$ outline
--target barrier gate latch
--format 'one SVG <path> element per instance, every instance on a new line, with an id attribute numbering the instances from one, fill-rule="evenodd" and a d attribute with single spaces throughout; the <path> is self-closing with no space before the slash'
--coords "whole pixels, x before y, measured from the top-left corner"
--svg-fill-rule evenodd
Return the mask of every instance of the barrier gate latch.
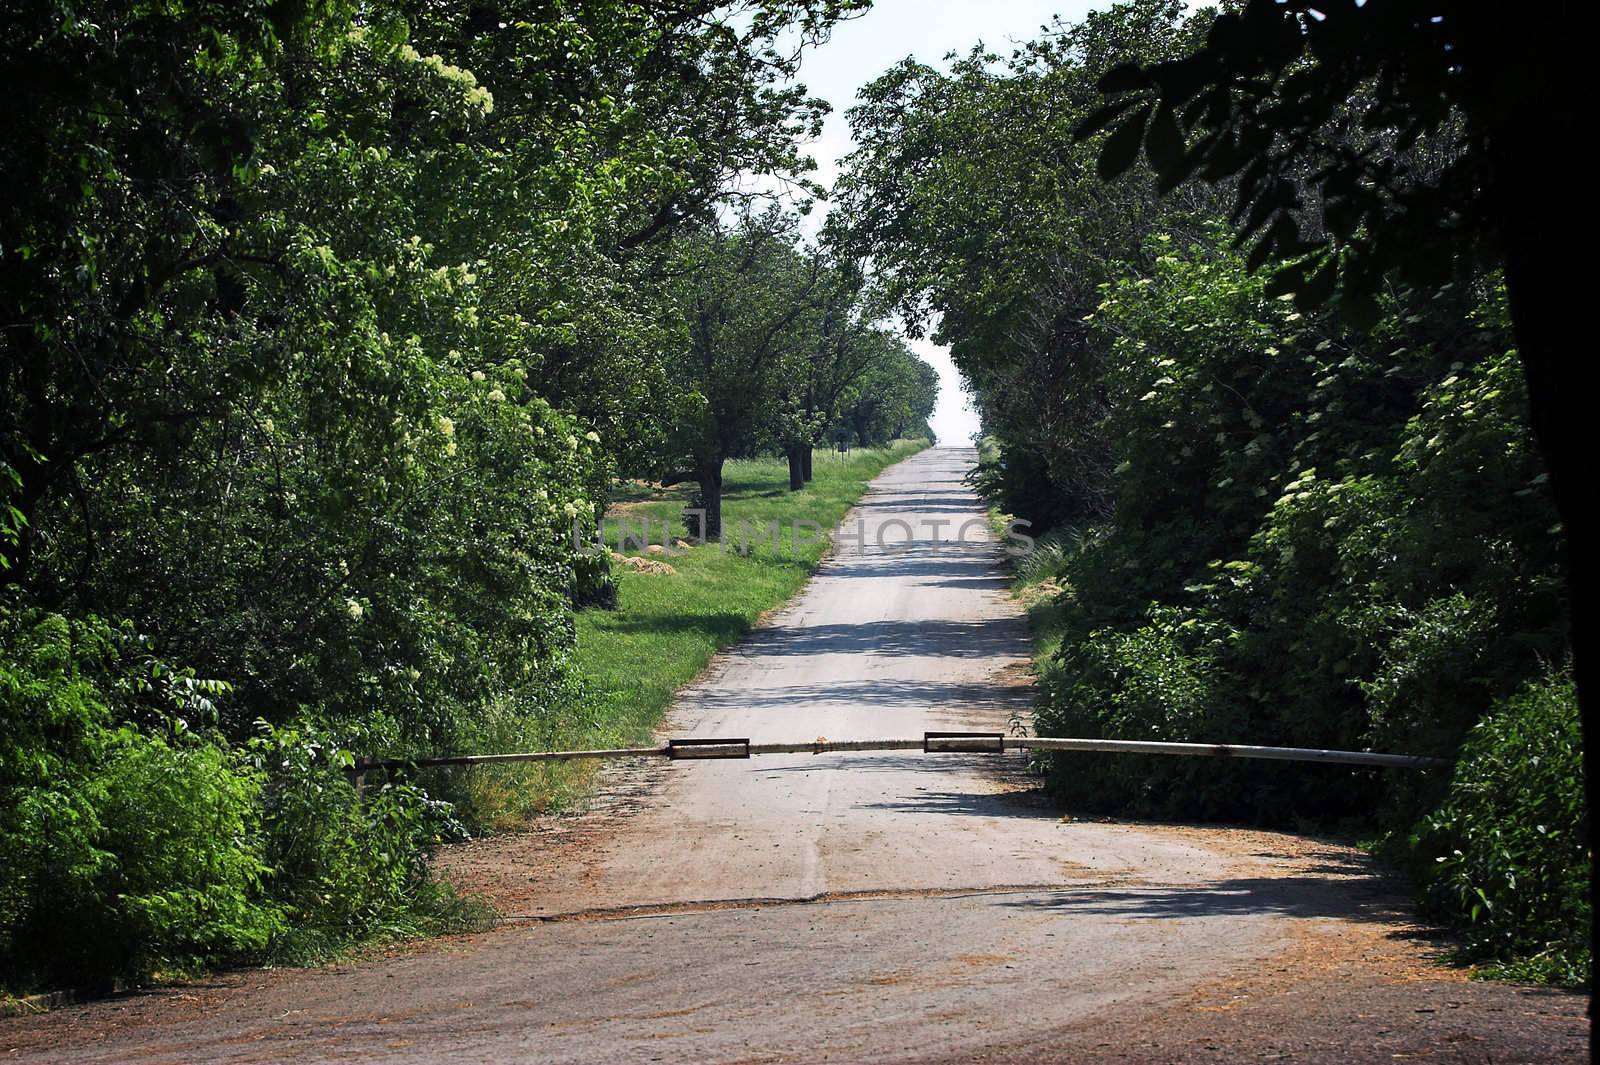
<path id="1" fill-rule="evenodd" d="M 748 759 L 750 755 L 750 742 L 748 738 L 686 738 L 682 739 L 669 739 L 667 745 L 667 757 L 673 760 L 702 759 Z"/>
<path id="2" fill-rule="evenodd" d="M 940 752 L 945 753 L 965 752 L 980 753 L 1004 753 L 1004 733 L 968 732 L 924 732 L 924 753 Z"/>

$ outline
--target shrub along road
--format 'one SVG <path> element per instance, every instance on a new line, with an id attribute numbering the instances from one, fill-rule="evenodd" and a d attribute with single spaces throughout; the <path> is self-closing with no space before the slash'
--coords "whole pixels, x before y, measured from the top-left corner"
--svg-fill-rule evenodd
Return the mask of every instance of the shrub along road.
<path id="1" fill-rule="evenodd" d="M 9 1060 L 101 1062 L 320 1060 L 450 1061 L 917 1060 L 1228 1061 L 1277 1055 L 1300 1061 L 1579 1061 L 1587 1055 L 1584 996 L 1468 981 L 1427 959 L 1437 949 L 1409 924 L 1404 899 L 1353 850 L 1299 837 L 1260 832 L 1070 820 L 1029 794 L 1016 762 L 969 756 L 863 754 L 618 767 L 604 775 L 616 804 L 547 833 L 482 841 L 445 856 L 444 868 L 463 883 L 488 890 L 511 920 L 494 932 L 431 943 L 351 965 L 306 972 L 247 973 L 6 1024 Z M 858 507 L 866 544 L 843 544 L 796 601 L 715 664 L 668 717 L 668 733 L 786 741 L 916 735 L 927 729 L 1001 729 L 1026 706 L 1027 637 L 979 501 L 962 482 L 974 453 L 948 448 L 928 450 L 884 472 Z"/>

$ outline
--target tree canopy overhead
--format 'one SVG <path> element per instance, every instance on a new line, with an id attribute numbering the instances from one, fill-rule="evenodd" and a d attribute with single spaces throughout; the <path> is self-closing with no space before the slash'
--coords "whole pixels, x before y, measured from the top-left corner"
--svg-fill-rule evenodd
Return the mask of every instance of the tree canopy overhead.
<path id="1" fill-rule="evenodd" d="M 1101 147 L 1100 168 L 1108 177 L 1123 174 L 1142 151 L 1164 192 L 1192 177 L 1234 181 L 1237 240 L 1250 245 L 1250 264 L 1280 263 L 1274 289 L 1295 292 L 1303 306 L 1320 305 L 1339 288 L 1351 314 L 1370 323 L 1378 287 L 1391 269 L 1415 285 L 1439 285 L 1480 257 L 1504 254 L 1505 203 L 1524 165 L 1512 153 L 1513 126 L 1539 82 L 1532 68 L 1553 58 L 1538 52 L 1540 17 L 1509 22 L 1497 4 L 1463 3 L 1251 0 L 1212 19 L 1201 46 L 1179 57 L 1121 63 L 1103 75 L 1098 87 L 1111 98 L 1078 126 L 1079 139 L 1110 129 Z"/>

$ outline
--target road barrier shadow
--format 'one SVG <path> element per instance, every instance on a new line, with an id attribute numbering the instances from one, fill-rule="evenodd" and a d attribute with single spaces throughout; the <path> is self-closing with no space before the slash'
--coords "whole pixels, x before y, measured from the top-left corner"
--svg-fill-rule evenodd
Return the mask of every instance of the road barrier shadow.
<path id="1" fill-rule="evenodd" d="M 1112 919 L 1160 920 L 1269 915 L 1304 918 L 1330 918 L 1395 925 L 1408 925 L 1416 919 L 1408 899 L 1377 869 L 1360 874 L 1327 875 L 1303 870 L 1280 877 L 1263 876 L 1225 879 L 1205 884 L 1146 887 L 1075 889 L 1004 899 L 1001 906 L 1043 912 L 1090 914 Z"/>
<path id="2" fill-rule="evenodd" d="M 964 717 L 988 709 L 1003 711 L 1031 705 L 1031 689 L 1023 686 L 999 687 L 989 681 L 852 680 L 764 687 L 755 691 L 732 690 L 696 692 L 693 705 L 705 712 L 721 712 L 760 707 L 786 712 L 795 707 L 812 708 L 827 704 L 838 704 L 846 707 L 924 713 L 931 707 L 959 707 Z"/>
<path id="3" fill-rule="evenodd" d="M 809 625 L 802 627 L 778 626 L 756 630 L 738 650 L 744 656 L 810 656 L 830 654 L 901 657 L 1026 658 L 1029 652 L 1025 622 L 1010 617 L 970 621 L 936 620 L 914 621 L 877 620 L 869 622 Z"/>

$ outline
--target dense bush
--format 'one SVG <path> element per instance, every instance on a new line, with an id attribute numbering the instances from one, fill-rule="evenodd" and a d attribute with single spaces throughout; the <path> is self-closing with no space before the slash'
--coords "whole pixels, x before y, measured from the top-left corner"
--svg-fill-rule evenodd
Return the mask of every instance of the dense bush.
<path id="1" fill-rule="evenodd" d="M 1523 691 L 1499 702 L 1471 731 L 1443 802 L 1420 825 L 1413 843 L 1426 854 L 1437 854 L 1427 878 L 1426 899 L 1437 914 L 1467 927 L 1470 956 L 1480 960 L 1513 959 L 1495 970 L 1503 975 L 1568 983 L 1587 982 L 1590 973 L 1589 936 L 1592 911 L 1586 812 L 1583 793 L 1582 740 L 1575 689 L 1568 679 L 1552 678 L 1530 683 Z"/>
<path id="2" fill-rule="evenodd" d="M 559 713 L 572 698 L 570 598 L 573 582 L 570 515 L 591 510 L 605 467 L 580 429 L 537 399 L 510 371 L 481 381 L 417 353 L 394 373 L 381 403 L 361 398 L 366 384 L 351 384 L 338 421 L 323 423 L 315 408 L 336 398 L 297 373 L 262 397 L 255 416 L 198 427 L 195 444 L 159 468 L 107 460 L 83 464 L 99 483 L 87 503 L 95 526 L 117 529 L 96 548 L 102 563 L 84 581 L 78 596 L 104 616 L 139 618 L 170 656 L 233 681 L 233 697 L 222 701 L 223 725 L 239 741 L 249 736 L 257 716 L 280 723 L 304 716 L 359 723 L 369 743 L 391 753 L 458 749 L 494 699 L 510 699 L 527 716 Z"/>
<path id="3" fill-rule="evenodd" d="M 471 925 L 484 916 L 482 905 L 458 897 L 428 875 L 427 860 L 438 842 L 464 834 L 449 804 L 432 798 L 415 784 L 375 779 L 358 791 L 350 783 L 356 755 L 341 744 L 334 730 L 303 722 L 291 727 L 265 727 L 247 749 L 250 761 L 259 767 L 266 780 L 260 815 L 271 898 L 282 909 L 287 925 L 267 944 L 266 957 L 292 963 L 318 960 L 346 944 L 375 936 L 397 937 Z"/>
<path id="4" fill-rule="evenodd" d="M 120 634 L 92 620 L 73 623 L 52 614 L 0 612 L 0 888 L 0 984 L 23 988 L 37 981 L 94 980 L 187 968 L 204 960 L 260 952 L 285 927 L 279 906 L 268 896 L 258 803 L 263 774 L 203 732 L 187 727 L 181 705 L 139 707 L 161 723 L 149 729 L 115 721 L 115 690 L 162 679 L 155 666 L 118 678 Z"/>
<path id="5" fill-rule="evenodd" d="M 516 266 L 567 256 L 589 226 L 632 209 L 547 158 L 525 167 L 532 146 L 487 129 L 494 98 L 475 75 L 447 60 L 465 46 L 442 26 L 408 35 L 394 8 L 293 13 L 106 4 L 68 20 L 48 4 L 7 11 L 6 63 L 35 71 L 0 168 L 30 176 L 4 210 L 5 294 L 21 325 L 0 337 L 0 579 L 10 633 L 0 665 L 12 679 L 7 700 L 5 970 L 8 984 L 71 983 L 246 957 L 305 956 L 373 935 L 429 925 L 454 904 L 426 879 L 425 860 L 443 813 L 414 787 L 377 786 L 358 798 L 331 757 L 342 744 L 395 755 L 468 746 L 493 712 L 532 721 L 571 713 L 574 570 L 568 524 L 602 499 L 612 464 L 590 424 L 556 408 L 538 376 L 554 299 Z M 485 63 L 498 89 L 542 84 L 549 73 L 529 51 L 530 66 Z M 521 221 L 539 211 L 568 223 L 561 234 Z M 508 197 L 522 209 L 477 213 L 481 200 Z M 202 686 L 170 661 L 228 682 Z M 554 37 L 583 30 L 557 21 Z"/>
<path id="6" fill-rule="evenodd" d="M 1523 386 L 1495 277 L 1428 298 L 1394 292 L 1385 322 L 1370 334 L 1352 333 L 1329 314 L 1305 315 L 1263 293 L 1263 282 L 1214 242 L 1158 240 L 1153 270 L 1109 285 L 1092 323 L 1109 353 L 1095 387 L 1108 398 L 1100 428 L 1115 459 L 1112 511 L 1046 568 L 1066 589 L 1056 610 L 1063 648 L 1042 692 L 1037 724 L 1044 733 L 1401 751 L 1454 759 L 1475 725 L 1497 706 L 1498 729 L 1533 703 L 1502 703 L 1566 655 L 1566 622 L 1557 557 L 1559 529 L 1527 425 Z M 1420 817 L 1441 825 L 1442 776 L 1164 760 L 1059 758 L 1052 763 L 1051 784 L 1067 801 L 1100 809 L 1135 809 L 1168 816 L 1239 817 L 1283 825 L 1349 823 L 1405 836 Z M 1519 927 L 1535 939 L 1576 932 L 1570 908 L 1539 917 L 1503 904 L 1500 932 Z M 1510 862 L 1524 880 L 1560 875 L 1573 856 L 1534 850 Z M 1499 862 L 1483 833 L 1468 833 L 1448 868 Z M 1536 832 L 1530 805 L 1513 803 L 1498 811 L 1510 836 Z M 1538 779 L 1555 802 L 1579 796 L 1574 779 L 1554 770 Z M 1492 947 L 1502 957 L 1545 947 L 1503 933 Z M 1418 837 L 1425 851 L 1443 838 L 1432 830 Z M 1441 910 L 1464 920 L 1467 908 Z"/>
<path id="7" fill-rule="evenodd" d="M 60 986 L 187 971 L 226 960 L 310 960 L 369 937 L 402 935 L 474 922 L 477 912 L 427 876 L 426 857 L 439 839 L 459 832 L 445 805 L 410 785 L 378 782 L 358 795 L 345 772 L 354 761 L 326 727 L 268 727 L 247 745 L 233 746 L 214 726 L 217 686 L 169 669 L 140 650 L 138 641 L 100 622 L 13 610 L 0 613 L 0 900 L 0 987 Z"/>
<path id="8" fill-rule="evenodd" d="M 1142 671 L 1076 667 L 1069 686 L 1047 698 L 1041 724 L 1053 728 L 1090 721 L 1133 734 L 1220 740 L 1247 734 L 1256 742 L 1411 750 L 1448 757 L 1487 706 L 1563 655 L 1564 633 L 1553 513 L 1525 424 L 1520 380 L 1490 278 L 1479 291 L 1421 303 L 1401 294 L 1390 326 L 1369 336 L 1352 335 L 1327 316 L 1304 317 L 1283 301 L 1267 299 L 1236 258 L 1202 243 L 1159 255 L 1154 274 L 1113 285 L 1094 319 L 1112 352 L 1102 386 L 1112 399 L 1102 428 L 1118 458 L 1112 518 L 1063 564 L 1067 656 L 1171 657 L 1212 678 L 1199 716 L 1179 709 L 1192 701 L 1180 684 L 1152 703 Z M 1385 795 L 1375 776 L 1356 789 L 1317 773 L 1292 788 L 1282 773 L 1258 773 L 1264 791 L 1209 792 L 1200 809 L 1215 815 L 1273 809 L 1281 819 L 1368 809 Z M 1133 797 L 1111 781 L 1075 771 L 1061 783 L 1102 800 Z M 1173 793 L 1159 778 L 1191 771 L 1168 765 L 1137 774 L 1144 795 Z M 1396 817 L 1419 814 L 1419 794 Z"/>

